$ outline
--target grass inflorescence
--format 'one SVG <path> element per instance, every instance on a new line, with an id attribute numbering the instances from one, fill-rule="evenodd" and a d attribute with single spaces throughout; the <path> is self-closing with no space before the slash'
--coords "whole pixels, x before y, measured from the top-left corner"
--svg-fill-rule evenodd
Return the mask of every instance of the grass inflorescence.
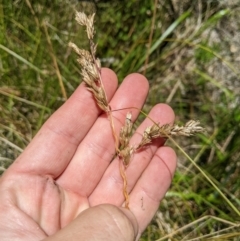
<path id="1" fill-rule="evenodd" d="M 68 97 L 79 84 L 79 68 L 76 64 L 75 56 L 70 54 L 69 41 L 76 43 L 86 50 L 90 44 L 83 29 L 74 23 L 74 8 L 91 14 L 97 10 L 95 25 L 97 32 L 95 37 L 98 44 L 98 54 L 101 58 L 102 65 L 113 68 L 121 81 L 128 73 L 135 72 L 145 73 L 150 82 L 151 87 L 149 97 L 143 111 L 147 112 L 155 103 L 166 102 L 171 105 L 176 114 L 176 121 L 185 124 L 189 119 L 200 120 L 207 131 L 192 138 L 174 138 L 182 149 L 191 157 L 194 163 L 189 161 L 182 151 L 178 152 L 178 168 L 171 188 L 162 202 L 156 217 L 142 236 L 141 240 L 239 240 L 239 216 L 233 207 L 240 210 L 239 147 L 240 143 L 239 78 L 239 4 L 238 0 L 224 1 L 220 0 L 212 1 L 127 1 L 129 0 L 107 2 L 99 1 L 95 4 L 88 1 L 63 1 L 47 3 L 24 1 L 9 1 L 3 0 L 0 5 L 0 154 L 1 172 L 5 170 L 26 146 L 50 114 L 65 101 L 63 87 Z M 222 193 L 224 198 L 199 170 L 204 172 Z M 123 150 L 128 143 L 122 140 L 118 150 Z M 126 140 L 128 135 L 126 130 Z"/>
<path id="2" fill-rule="evenodd" d="M 88 90 L 91 91 L 100 109 L 107 113 L 111 127 L 112 133 L 114 137 L 116 153 L 120 160 L 122 160 L 123 168 L 120 165 L 120 172 L 123 179 L 123 192 L 126 200 L 125 207 L 129 209 L 129 199 L 127 189 L 127 178 L 124 170 L 128 167 L 132 154 L 149 144 L 155 139 L 165 137 L 163 138 L 168 138 L 171 136 L 190 136 L 204 131 L 204 128 L 199 125 L 199 121 L 190 120 L 185 125 L 181 126 L 174 124 L 169 124 L 161 125 L 153 121 L 152 126 L 147 127 L 144 132 L 140 143 L 135 146 L 131 146 L 128 141 L 131 137 L 132 126 L 131 117 L 131 112 L 127 113 L 125 125 L 121 129 L 119 138 L 114 127 L 114 120 L 111 112 L 111 108 L 108 102 L 102 82 L 101 77 L 101 67 L 100 60 L 96 58 L 96 52 L 97 46 L 93 40 L 95 32 L 94 27 L 94 19 L 95 13 L 88 16 L 83 12 L 76 12 L 76 20 L 81 26 L 85 26 L 89 43 L 90 52 L 78 48 L 75 44 L 70 42 L 69 46 L 76 52 L 79 57 L 78 62 L 81 67 L 81 72 L 82 78 L 85 83 Z"/>

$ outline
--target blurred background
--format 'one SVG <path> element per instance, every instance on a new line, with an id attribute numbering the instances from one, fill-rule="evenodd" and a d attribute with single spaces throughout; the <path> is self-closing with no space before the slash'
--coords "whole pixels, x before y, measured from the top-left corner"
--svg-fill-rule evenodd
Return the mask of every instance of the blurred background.
<path id="1" fill-rule="evenodd" d="M 103 66 L 112 68 L 118 74 L 119 84 L 128 73 L 138 72 L 147 76 L 151 87 L 144 111 L 148 112 L 154 104 L 161 102 L 167 103 L 175 110 L 177 123 L 182 124 L 191 119 L 200 120 L 207 133 L 190 138 L 175 138 L 176 141 L 182 148 L 222 192 L 222 195 L 178 148 L 169 141 L 167 145 L 172 145 L 178 153 L 178 168 L 171 188 L 162 202 L 154 219 L 142 236 L 141 240 L 240 240 L 240 112 L 240 0 L 146 0 L 84 1 L 62 0 L 48 1 L 14 0 L 16 1 L 0 0 L 0 172 L 1 174 L 24 149 L 45 121 L 71 94 L 81 81 L 80 72 L 75 55 L 68 46 L 69 40 L 75 43 L 81 48 L 89 49 L 85 30 L 74 21 L 75 10 L 83 11 L 89 14 L 96 12 L 95 24 L 98 47 L 97 55 L 101 60 Z"/>

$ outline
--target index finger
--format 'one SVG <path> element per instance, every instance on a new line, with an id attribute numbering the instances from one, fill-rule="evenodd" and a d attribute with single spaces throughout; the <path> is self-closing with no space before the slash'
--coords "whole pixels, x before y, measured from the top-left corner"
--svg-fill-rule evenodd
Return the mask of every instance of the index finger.
<path id="1" fill-rule="evenodd" d="M 88 91 L 83 82 L 65 103 L 48 119 L 22 154 L 18 157 L 10 168 L 12 170 L 23 172 L 32 172 L 43 175 L 50 175 L 54 178 L 58 177 L 65 169 L 69 163 L 82 139 L 83 139 L 98 117 L 100 115 L 101 111 L 96 104 L 91 92 Z M 101 72 L 104 86 L 108 100 L 110 100 L 117 88 L 117 78 L 114 72 L 109 69 L 104 68 Z"/>

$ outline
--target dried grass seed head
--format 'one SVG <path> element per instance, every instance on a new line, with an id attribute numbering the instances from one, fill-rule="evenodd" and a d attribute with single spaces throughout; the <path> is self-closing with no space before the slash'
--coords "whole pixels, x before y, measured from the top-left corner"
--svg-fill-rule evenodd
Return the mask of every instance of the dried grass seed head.
<path id="1" fill-rule="evenodd" d="M 205 129 L 204 128 L 200 126 L 200 121 L 190 120 L 183 126 L 174 125 L 171 129 L 170 135 L 176 135 L 181 136 L 179 135 L 186 136 L 191 136 L 197 133 L 201 133 L 205 131 Z"/>
<path id="2" fill-rule="evenodd" d="M 76 12 L 75 18 L 78 23 L 83 26 L 86 26 L 87 34 L 89 40 L 92 40 L 93 39 L 95 30 L 94 29 L 94 21 L 95 13 L 92 13 L 94 14 L 88 16 L 83 12 Z"/>
<path id="3" fill-rule="evenodd" d="M 83 79 L 87 84 L 89 86 L 91 86 L 91 82 L 96 81 L 94 82 L 98 82 L 99 81 L 99 77 L 98 66 L 95 65 L 93 58 L 89 51 L 81 49 L 78 48 L 75 44 L 70 42 L 69 45 L 78 55 L 80 58 L 77 59 L 78 63 L 81 65 L 82 69 L 82 73 Z M 99 60 L 97 64 L 100 65 Z"/>
<path id="4" fill-rule="evenodd" d="M 205 130 L 204 128 L 200 126 L 200 122 L 198 121 L 190 120 L 183 126 L 166 124 L 161 126 L 158 126 L 160 125 L 155 123 L 155 124 L 146 128 L 143 134 L 141 142 L 140 142 L 136 148 L 137 149 L 139 149 L 148 144 L 152 142 L 154 139 L 159 138 L 167 138 L 171 136 L 191 136 L 197 133 L 201 133 Z"/>
<path id="5" fill-rule="evenodd" d="M 75 44 L 71 42 L 69 42 L 68 46 L 72 48 L 77 54 L 78 55 L 80 56 L 78 57 L 84 58 L 88 61 L 91 61 L 92 63 L 93 59 L 92 56 L 89 51 L 83 49 L 77 48 L 79 47 Z"/>
<path id="6" fill-rule="evenodd" d="M 92 80 L 93 81 L 97 83 L 99 82 L 99 73 L 97 69 L 97 68 L 93 62 L 88 61 L 88 60 L 83 58 L 80 58 L 76 60 L 78 61 L 82 68 L 83 70 L 84 68 L 86 72 Z"/>
<path id="7" fill-rule="evenodd" d="M 133 124 L 131 120 L 132 116 L 131 112 L 128 112 L 126 116 L 125 123 L 120 130 L 119 140 L 120 144 L 120 149 L 124 149 L 127 145 L 128 146 L 131 135 L 132 129 Z"/>
<path id="8" fill-rule="evenodd" d="M 124 166 L 127 167 L 129 165 L 130 161 L 131 158 L 134 151 L 134 148 L 132 146 L 128 146 L 126 147 L 122 150 L 121 150 L 118 155 L 121 159 L 122 158 Z"/>
<path id="9" fill-rule="evenodd" d="M 159 125 L 155 123 L 154 125 L 153 123 L 153 125 L 146 128 L 143 134 L 141 142 L 140 142 L 136 148 L 137 149 L 139 149 L 148 144 L 152 142 L 152 140 L 158 138 L 159 136 L 159 129 L 160 129 Z"/>
<path id="10" fill-rule="evenodd" d="M 94 94 L 95 97 L 97 101 L 98 106 L 105 112 L 109 112 L 109 106 L 105 96 L 105 93 L 102 87 L 100 87 L 102 86 L 98 87 L 98 92 Z"/>
<path id="11" fill-rule="evenodd" d="M 90 47 L 91 53 L 88 51 L 80 49 L 75 44 L 70 42 L 69 45 L 78 55 L 79 57 L 77 60 L 80 65 L 81 65 L 81 73 L 83 80 L 87 86 L 87 89 L 92 92 L 96 100 L 98 105 L 103 111 L 107 112 L 109 111 L 109 107 L 108 102 L 106 98 L 105 92 L 101 82 L 100 69 L 101 65 L 99 59 L 95 59 L 95 56 L 97 44 L 96 46 L 93 41 L 94 29 L 93 25 L 94 21 L 94 18 L 95 14 L 88 16 L 85 13 L 81 12 L 76 12 L 76 21 L 81 25 L 83 25 L 87 27 L 87 31 L 88 37 L 90 41 Z"/>

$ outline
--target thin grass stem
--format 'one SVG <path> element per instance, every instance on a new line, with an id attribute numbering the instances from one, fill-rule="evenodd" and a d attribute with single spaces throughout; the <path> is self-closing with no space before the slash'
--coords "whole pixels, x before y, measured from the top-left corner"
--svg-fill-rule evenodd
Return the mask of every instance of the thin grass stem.
<path id="1" fill-rule="evenodd" d="M 65 101 L 67 100 L 67 96 L 65 88 L 63 82 L 62 78 L 58 65 L 56 57 L 54 54 L 53 46 L 52 45 L 48 32 L 47 28 L 45 23 L 43 23 L 43 26 L 47 41 L 49 45 L 50 49 L 50 54 L 52 58 L 53 64 L 55 68 L 56 74 L 58 78 L 59 84 L 61 89 L 62 95 Z"/>
<path id="2" fill-rule="evenodd" d="M 178 144 L 170 135 L 169 138 L 173 143 L 185 156 L 193 165 L 194 167 L 198 169 L 198 170 L 206 179 L 215 189 L 222 197 L 228 204 L 236 214 L 240 217 L 240 212 L 226 196 L 209 177 L 194 161 Z"/>

